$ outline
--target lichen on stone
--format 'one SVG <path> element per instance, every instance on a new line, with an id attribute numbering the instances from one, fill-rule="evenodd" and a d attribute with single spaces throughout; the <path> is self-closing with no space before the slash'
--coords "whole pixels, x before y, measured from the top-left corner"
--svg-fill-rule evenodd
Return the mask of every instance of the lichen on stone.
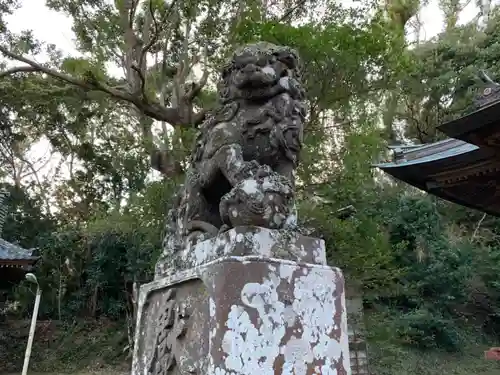
<path id="1" fill-rule="evenodd" d="M 166 231 L 160 263 L 173 254 L 189 246 L 193 247 L 199 242 L 215 236 L 220 232 L 241 225 L 250 225 L 273 229 L 293 229 L 296 225 L 296 211 L 294 199 L 294 171 L 298 164 L 300 151 L 302 146 L 305 117 L 304 91 L 300 82 L 301 74 L 300 61 L 297 53 L 291 48 L 262 42 L 244 46 L 238 49 L 222 70 L 218 87 L 219 103 L 202 124 L 190 158 L 190 166 L 183 184 L 168 215 Z M 160 265 L 156 272 L 162 272 Z"/>

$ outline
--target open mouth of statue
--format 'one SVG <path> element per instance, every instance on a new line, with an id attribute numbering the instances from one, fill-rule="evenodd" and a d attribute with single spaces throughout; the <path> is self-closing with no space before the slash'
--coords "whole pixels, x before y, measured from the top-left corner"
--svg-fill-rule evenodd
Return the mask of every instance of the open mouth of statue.
<path id="1" fill-rule="evenodd" d="M 240 90 L 256 89 L 273 86 L 279 82 L 279 77 L 275 70 L 271 67 L 264 67 L 262 68 L 255 66 L 251 67 L 247 67 L 239 71 L 234 78 L 235 84 Z"/>

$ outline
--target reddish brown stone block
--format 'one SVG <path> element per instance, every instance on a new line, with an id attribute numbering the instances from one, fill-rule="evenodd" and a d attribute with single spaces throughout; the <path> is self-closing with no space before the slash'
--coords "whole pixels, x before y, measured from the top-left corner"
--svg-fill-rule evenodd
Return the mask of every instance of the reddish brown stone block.
<path id="1" fill-rule="evenodd" d="M 500 347 L 495 347 L 497 348 L 492 348 L 487 351 L 485 351 L 485 359 L 488 360 L 499 360 L 500 362 Z"/>

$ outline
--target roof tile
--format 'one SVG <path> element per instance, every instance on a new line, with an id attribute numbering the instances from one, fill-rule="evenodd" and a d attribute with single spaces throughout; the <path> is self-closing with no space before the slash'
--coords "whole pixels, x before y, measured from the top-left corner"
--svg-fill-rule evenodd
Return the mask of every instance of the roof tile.
<path id="1" fill-rule="evenodd" d="M 25 249 L 17 245 L 8 242 L 0 238 L 0 260 L 34 260 L 38 258 L 38 257 L 34 255 L 34 249 Z"/>

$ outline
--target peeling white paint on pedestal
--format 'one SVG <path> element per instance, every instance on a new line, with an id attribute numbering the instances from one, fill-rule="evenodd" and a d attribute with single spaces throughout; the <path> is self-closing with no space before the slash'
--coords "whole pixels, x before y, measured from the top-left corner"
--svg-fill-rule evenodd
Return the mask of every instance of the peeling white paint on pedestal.
<path id="1" fill-rule="evenodd" d="M 259 232 L 246 234 L 235 231 L 220 236 L 227 240 L 213 239 L 196 245 L 200 253 L 184 254 L 195 259 L 198 266 L 171 274 L 142 287 L 139 300 L 138 321 L 132 375 L 148 375 L 147 364 L 152 360 L 150 331 L 144 327 L 153 326 L 156 322 L 148 321 L 144 312 L 159 309 L 154 303 L 148 306 L 147 301 L 156 293 L 162 293 L 173 287 L 180 291 L 188 280 L 198 280 L 203 286 L 197 296 L 207 295 L 200 300 L 205 307 L 198 305 L 197 311 L 206 311 L 205 315 L 196 315 L 200 320 L 190 323 L 192 327 L 206 327 L 203 332 L 208 343 L 207 352 L 196 350 L 197 342 L 189 341 L 189 345 L 196 358 L 191 358 L 191 367 L 194 374 L 241 375 L 304 375 L 311 374 L 350 375 L 348 340 L 343 276 L 340 270 L 321 264 L 310 264 L 272 257 L 279 242 L 283 240 L 277 232 L 263 230 Z M 285 241 L 305 253 L 312 254 L 317 251 L 321 261 L 324 254 L 324 243 L 320 240 L 289 236 Z M 213 260 L 201 250 L 210 245 L 223 249 L 223 256 Z M 241 256 L 241 249 L 233 250 L 242 244 L 253 247 L 247 251 L 253 254 Z M 175 366 L 183 366 L 184 361 L 189 362 L 184 350 Z M 304 243 L 308 244 L 307 248 L 299 249 Z M 181 373 L 189 367 L 175 370 Z M 212 261 L 203 263 L 206 258 Z"/>
<path id="2" fill-rule="evenodd" d="M 268 258 L 279 258 L 290 259 L 301 262 L 326 265 L 326 252 L 324 240 L 302 236 L 294 231 L 274 230 L 265 228 L 248 226 L 249 227 L 236 227 L 216 237 L 200 242 L 193 246 L 188 246 L 175 254 L 169 254 L 164 263 L 158 266 L 162 270 L 161 275 L 155 276 L 158 278 L 171 275 L 180 269 L 187 269 L 200 266 L 207 263 L 226 256 L 236 255 L 234 250 L 238 247 L 240 251 L 240 256 L 247 255 L 258 255 Z M 288 253 L 286 257 L 277 252 Z M 241 253 L 244 248 L 245 253 Z"/>
<path id="3" fill-rule="evenodd" d="M 224 357 L 224 365 L 213 368 L 208 372 L 223 375 L 249 374 L 275 375 L 277 358 L 282 357 L 281 374 L 292 375 L 306 375 L 308 368 L 314 363 L 322 363 L 315 369 L 317 374 L 338 374 L 337 367 L 345 369 L 344 374 L 350 374 L 345 309 L 345 302 L 338 303 L 335 299 L 342 298 L 343 290 L 335 291 L 338 284 L 336 277 L 343 277 L 338 273 L 326 267 L 310 266 L 306 268 L 292 263 L 275 260 L 278 264 L 270 268 L 268 276 L 260 283 L 246 283 L 241 291 L 241 304 L 232 305 L 225 324 L 226 330 L 222 342 L 222 350 Z M 288 284 L 296 272 L 307 270 L 294 279 L 293 300 L 291 304 L 285 304 L 278 290 L 282 282 Z M 332 331 L 341 331 L 340 338 L 332 337 Z M 249 317 L 256 312 L 257 319 Z M 339 307 L 344 311 L 336 312 Z"/>

